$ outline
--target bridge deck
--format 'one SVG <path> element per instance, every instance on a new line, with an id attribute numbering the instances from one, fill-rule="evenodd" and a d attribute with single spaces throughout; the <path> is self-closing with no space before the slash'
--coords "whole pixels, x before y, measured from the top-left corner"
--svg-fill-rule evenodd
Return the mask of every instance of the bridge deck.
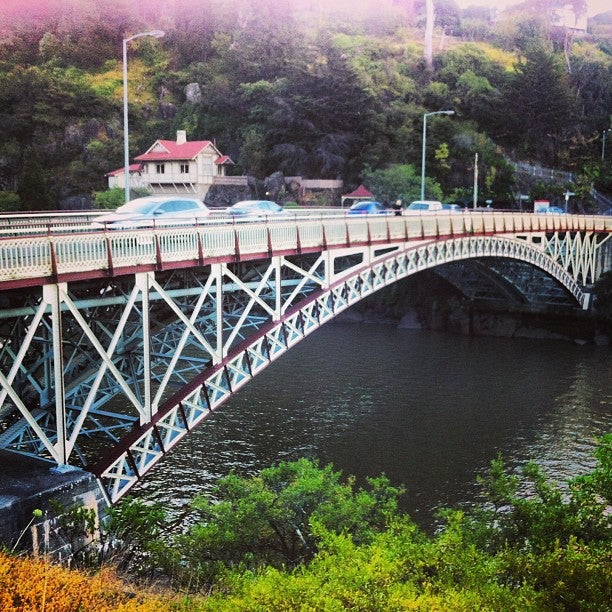
<path id="1" fill-rule="evenodd" d="M 416 216 L 370 216 L 366 218 L 344 215 L 298 215 L 266 222 L 230 222 L 226 219 L 218 219 L 196 226 L 152 229 L 103 231 L 90 229 L 85 221 L 72 220 L 70 224 L 55 222 L 45 225 L 28 225 L 22 219 L 18 225 L 0 227 L 0 287 L 34 286 L 47 283 L 64 282 L 151 270 L 169 269 L 209 263 L 238 261 L 278 255 L 383 243 L 396 241 L 415 242 L 426 239 L 438 240 L 450 237 L 482 235 L 514 235 L 518 233 L 583 232 L 612 233 L 612 217 L 475 211 L 461 214 L 451 213 Z"/>

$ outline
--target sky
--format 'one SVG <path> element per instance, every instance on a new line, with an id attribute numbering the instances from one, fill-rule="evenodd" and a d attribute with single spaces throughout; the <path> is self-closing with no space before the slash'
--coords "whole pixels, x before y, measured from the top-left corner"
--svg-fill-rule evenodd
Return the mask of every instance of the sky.
<path id="1" fill-rule="evenodd" d="M 503 9 L 516 4 L 519 4 L 521 0 L 496 0 L 493 2 L 487 2 L 487 0 L 455 0 L 457 4 L 460 8 L 465 8 L 472 5 L 488 5 L 493 4 L 496 8 Z M 587 0 L 588 15 L 591 16 L 612 10 L 612 0 Z"/>

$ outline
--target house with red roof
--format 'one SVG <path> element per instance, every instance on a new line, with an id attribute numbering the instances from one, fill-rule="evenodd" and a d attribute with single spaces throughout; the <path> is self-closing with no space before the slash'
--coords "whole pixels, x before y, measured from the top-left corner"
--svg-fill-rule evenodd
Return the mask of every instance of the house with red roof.
<path id="1" fill-rule="evenodd" d="M 212 184 L 220 177 L 224 177 L 227 166 L 234 163 L 228 155 L 223 155 L 211 141 L 188 141 L 186 131 L 178 130 L 176 140 L 158 140 L 144 153 L 135 158 L 136 164 L 129 165 L 130 185 L 147 188 L 153 195 L 178 194 L 195 196 L 204 199 Z M 110 187 L 124 187 L 124 168 L 106 174 Z"/>

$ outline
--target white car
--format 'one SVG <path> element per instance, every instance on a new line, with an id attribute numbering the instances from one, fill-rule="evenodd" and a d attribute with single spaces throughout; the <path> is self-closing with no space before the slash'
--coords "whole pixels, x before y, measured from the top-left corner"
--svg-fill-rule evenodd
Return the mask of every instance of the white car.
<path id="1" fill-rule="evenodd" d="M 117 208 L 115 212 L 104 214 L 91 220 L 93 228 L 125 229 L 194 224 L 210 215 L 210 209 L 200 200 L 195 198 L 176 196 L 172 197 L 164 196 L 150 196 L 135 199 Z"/>
<path id="2" fill-rule="evenodd" d="M 426 213 L 433 213 L 442 211 L 443 207 L 442 203 L 438 201 L 428 200 L 418 200 L 412 202 L 407 206 L 402 209 L 402 215 L 416 215 Z"/>
<path id="3" fill-rule="evenodd" d="M 227 213 L 236 217 L 256 217 L 261 218 L 271 216 L 288 214 L 286 213 L 288 212 L 275 202 L 266 200 L 246 200 L 235 203 L 227 209 Z"/>

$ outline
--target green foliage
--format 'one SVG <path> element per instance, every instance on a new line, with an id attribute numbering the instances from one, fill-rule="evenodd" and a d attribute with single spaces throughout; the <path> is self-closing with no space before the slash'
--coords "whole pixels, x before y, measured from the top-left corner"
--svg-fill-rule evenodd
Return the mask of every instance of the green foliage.
<path id="1" fill-rule="evenodd" d="M 297 571 L 289 572 L 269 568 L 259 574 L 233 575 L 222 592 L 206 600 L 203 610 L 347 610 L 451 610 L 456 611 L 489 610 L 520 611 L 537 609 L 537 596 L 529 585 L 512 587 L 500 584 L 497 578 L 498 564 L 473 548 L 464 546 L 459 528 L 447 532 L 435 542 L 428 541 L 409 521 L 399 520 L 388 530 L 375 536 L 369 544 L 358 546 L 345 535 L 321 531 L 321 550 L 311 563 Z"/>
<path id="2" fill-rule="evenodd" d="M 50 506 L 56 518 L 57 528 L 57 533 L 69 550 L 71 561 L 75 566 L 88 567 L 96 566 L 98 559 L 94 539 L 97 527 L 97 514 L 95 510 L 81 505 L 77 505 L 67 508 L 57 500 L 50 500 Z"/>
<path id="3" fill-rule="evenodd" d="M 10 212 L 19 210 L 21 202 L 18 194 L 14 192 L 10 191 L 0 191 L 0 211 Z"/>
<path id="4" fill-rule="evenodd" d="M 421 178 L 412 165 L 395 165 L 385 169 L 377 170 L 371 170 L 364 172 L 364 181 L 377 199 L 384 202 L 394 202 L 397 198 L 406 203 L 420 198 Z M 442 199 L 442 191 L 440 185 L 431 178 L 426 176 L 426 194 L 432 199 Z"/>
<path id="5" fill-rule="evenodd" d="M 0 123 L 3 127 L 4 141 L 2 147 L 3 163 L 0 167 L 0 184 L 7 185 L 17 184 L 17 190 L 21 197 L 21 205 L 23 210 L 42 210 L 59 207 L 61 197 L 78 193 L 91 193 L 93 185 L 101 184 L 108 169 L 108 158 L 100 159 L 99 153 L 87 151 L 86 146 L 89 140 L 102 138 L 107 139 L 110 129 L 106 130 L 102 120 L 114 111 L 112 103 L 101 98 L 93 92 L 82 72 L 73 68 L 60 68 L 52 64 L 27 68 L 19 66 L 0 71 Z M 80 165 L 70 166 L 78 161 Z"/>
<path id="6" fill-rule="evenodd" d="M 36 211 L 52 209 L 51 201 L 48 189 L 48 182 L 42 165 L 38 157 L 33 151 L 29 151 L 26 157 L 18 183 L 18 187 L 17 191 L 22 209 L 26 211 Z"/>
<path id="7" fill-rule="evenodd" d="M 503 567 L 513 581 L 531 585 L 538 594 L 539 610 L 589 610 L 595 612 L 607 610 L 612 599 L 612 559 L 610 551 L 610 540 L 604 545 L 585 545 L 572 536 L 565 545 L 556 541 L 546 550 L 539 552 L 524 551 L 518 552 L 514 549 L 508 549 L 499 555 Z"/>
<path id="8" fill-rule="evenodd" d="M 444 511 L 445 525 L 434 537 L 426 537 L 405 516 L 389 521 L 388 526 L 360 545 L 345 534 L 327 530 L 313 521 L 313 531 L 318 535 L 318 552 L 310 562 L 291 572 L 269 567 L 256 572 L 233 572 L 225 576 L 218 592 L 206 600 L 203 610 L 256 610 L 351 609 L 384 610 L 406 609 L 429 610 L 538 610 L 605 610 L 612 598 L 611 520 L 607 509 L 612 491 L 612 434 L 603 437 L 596 451 L 598 464 L 591 473 L 571 479 L 568 494 L 549 482 L 539 468 L 531 464 L 526 467 L 524 476 L 507 474 L 500 456 L 493 461 L 488 475 L 480 479 L 487 501 L 474 512 Z M 531 496 L 519 495 L 527 483 L 533 487 Z"/>
<path id="9" fill-rule="evenodd" d="M 148 505 L 141 501 L 128 496 L 122 499 L 120 503 L 108 509 L 106 518 L 102 526 L 102 536 L 105 544 L 103 548 L 104 560 L 113 562 L 120 569 L 138 573 L 147 573 L 156 563 L 156 558 L 163 558 L 166 553 L 166 546 L 162 538 L 170 529 L 168 517 L 162 507 L 158 505 Z"/>
<path id="10" fill-rule="evenodd" d="M 494 28 L 494 37 L 500 44 L 504 48 L 508 50 L 515 50 L 524 51 L 530 46 L 546 40 L 546 24 L 544 15 L 540 14 L 525 14 L 521 13 L 504 20 L 499 21 Z"/>
<path id="11" fill-rule="evenodd" d="M 472 157 L 455 145 L 468 129 L 508 148 L 482 164 L 487 196 L 499 200 L 513 190 L 513 177 L 500 161 L 504 155 L 516 155 L 578 171 L 598 160 L 594 136 L 607 124 L 612 96 L 610 46 L 577 40 L 566 49 L 550 27 L 556 6 L 551 0 L 528 0 L 519 12 L 505 12 L 493 23 L 490 9 L 470 7 L 461 13 L 453 1 L 436 2 L 437 22 L 452 43 L 436 54 L 434 72 L 422 75 L 422 31 L 408 27 L 424 3 L 387 5 L 368 0 L 356 5 L 346 0 L 330 3 L 253 1 L 226 4 L 211 0 L 203 8 L 174 2 L 162 9 L 148 5 L 144 17 L 129 3 L 92 11 L 87 2 L 76 2 L 70 13 L 61 14 L 59 2 L 51 2 L 35 24 L 24 10 L 13 14 L 1 4 L 0 70 L 1 188 L 15 191 L 25 163 L 22 152 L 31 148 L 44 158 L 48 194 L 54 208 L 66 196 L 95 192 L 104 188 L 104 174 L 121 163 L 121 39 L 131 33 L 161 27 L 167 35 L 158 41 L 147 36 L 130 42 L 129 85 L 131 153 L 141 152 L 157 138 L 172 138 L 177 129 L 186 129 L 190 139 L 211 139 L 237 162 L 237 168 L 260 178 L 277 170 L 310 178 L 343 178 L 347 185 L 362 182 L 364 169 L 378 170 L 397 164 L 417 166 L 420 161 L 420 130 L 423 112 L 449 107 L 457 111 L 451 122 L 432 120 L 428 137 L 428 168 L 446 193 L 470 188 Z M 200 102 L 185 103 L 185 85 L 198 82 L 203 95 Z M 605 191 L 611 181 L 603 168 L 596 178 L 596 188 Z M 437 164 L 434 154 L 447 146 L 449 168 Z"/>
<path id="12" fill-rule="evenodd" d="M 390 486 L 385 476 L 369 480 L 367 489 L 357 488 L 352 477 L 342 481 L 340 473 L 305 459 L 262 470 L 260 474 L 247 479 L 232 475 L 221 480 L 212 498 L 195 498 L 193 515 L 170 525 L 163 510 L 128 497 L 110 511 L 102 532 L 102 560 L 115 562 L 122 570 L 159 577 L 160 568 L 182 588 L 205 591 L 207 596 L 184 599 L 176 609 L 220 610 L 428 610 L 491 611 L 606 610 L 612 597 L 612 518 L 608 510 L 612 499 L 612 433 L 601 439 L 595 453 L 597 463 L 589 473 L 572 478 L 565 487 L 551 482 L 537 465 L 527 464 L 522 474 L 508 472 L 499 456 L 480 480 L 485 502 L 470 511 L 446 510 L 441 515 L 444 521 L 434 535 L 426 535 L 396 507 L 401 490 Z M 60 530 L 70 542 L 91 546 L 75 560 L 94 559 L 90 536 L 96 527 L 92 512 L 81 507 L 68 510 L 58 507 Z M 184 534 L 171 534 L 178 524 L 189 526 Z"/>
<path id="13" fill-rule="evenodd" d="M 213 493 L 217 500 L 197 496 L 192 505 L 198 512 L 198 522 L 183 536 L 178 537 L 175 543 L 183 565 L 187 564 L 201 579 L 210 580 L 218 573 L 221 567 L 239 567 L 253 569 L 265 566 L 280 567 L 294 567 L 313 558 L 319 548 L 319 537 L 314 525 L 326 530 L 345 534 L 356 543 L 366 543 L 378 532 L 385 529 L 390 519 L 396 515 L 398 498 L 402 491 L 390 485 L 388 479 L 382 476 L 368 480 L 369 489 L 357 489 L 353 477 L 341 482 L 341 473 L 333 471 L 331 466 L 319 467 L 317 463 L 306 459 L 263 469 L 257 477 L 247 478 L 231 475 L 221 480 Z"/>
<path id="14" fill-rule="evenodd" d="M 531 492 L 530 496 L 519 495 L 519 479 L 515 476 L 508 476 L 499 457 L 491 464 L 491 470 L 487 478 L 481 480 L 487 505 L 478 508 L 473 518 L 474 541 L 493 552 L 499 552 L 508 546 L 515 549 L 542 553 L 557 545 L 566 546 L 574 540 L 582 544 L 601 544 L 612 541 L 612 517 L 607 510 L 612 490 L 612 433 L 601 438 L 596 454 L 598 464 L 595 470 L 587 476 L 580 476 L 569 480 L 567 492 L 557 484 L 549 481 L 540 467 L 533 463 L 528 463 L 523 470 L 523 487 L 527 486 Z"/>
<path id="15" fill-rule="evenodd" d="M 506 99 L 514 101 L 511 106 L 499 110 L 497 131 L 511 134 L 505 141 L 517 147 L 523 156 L 537 154 L 542 161 L 552 166 L 559 163 L 560 153 L 568 147 L 574 130 L 577 113 L 574 95 L 571 90 L 569 79 L 561 60 L 542 43 L 529 47 L 525 54 L 525 60 L 517 64 L 515 77 L 511 80 L 503 94 Z"/>
<path id="16" fill-rule="evenodd" d="M 120 187 L 115 187 L 105 191 L 95 192 L 94 197 L 95 204 L 97 208 L 108 209 L 115 209 L 124 204 L 125 202 L 125 190 Z M 145 189 L 131 186 L 130 191 L 131 198 L 144 197 L 151 194 Z"/>

